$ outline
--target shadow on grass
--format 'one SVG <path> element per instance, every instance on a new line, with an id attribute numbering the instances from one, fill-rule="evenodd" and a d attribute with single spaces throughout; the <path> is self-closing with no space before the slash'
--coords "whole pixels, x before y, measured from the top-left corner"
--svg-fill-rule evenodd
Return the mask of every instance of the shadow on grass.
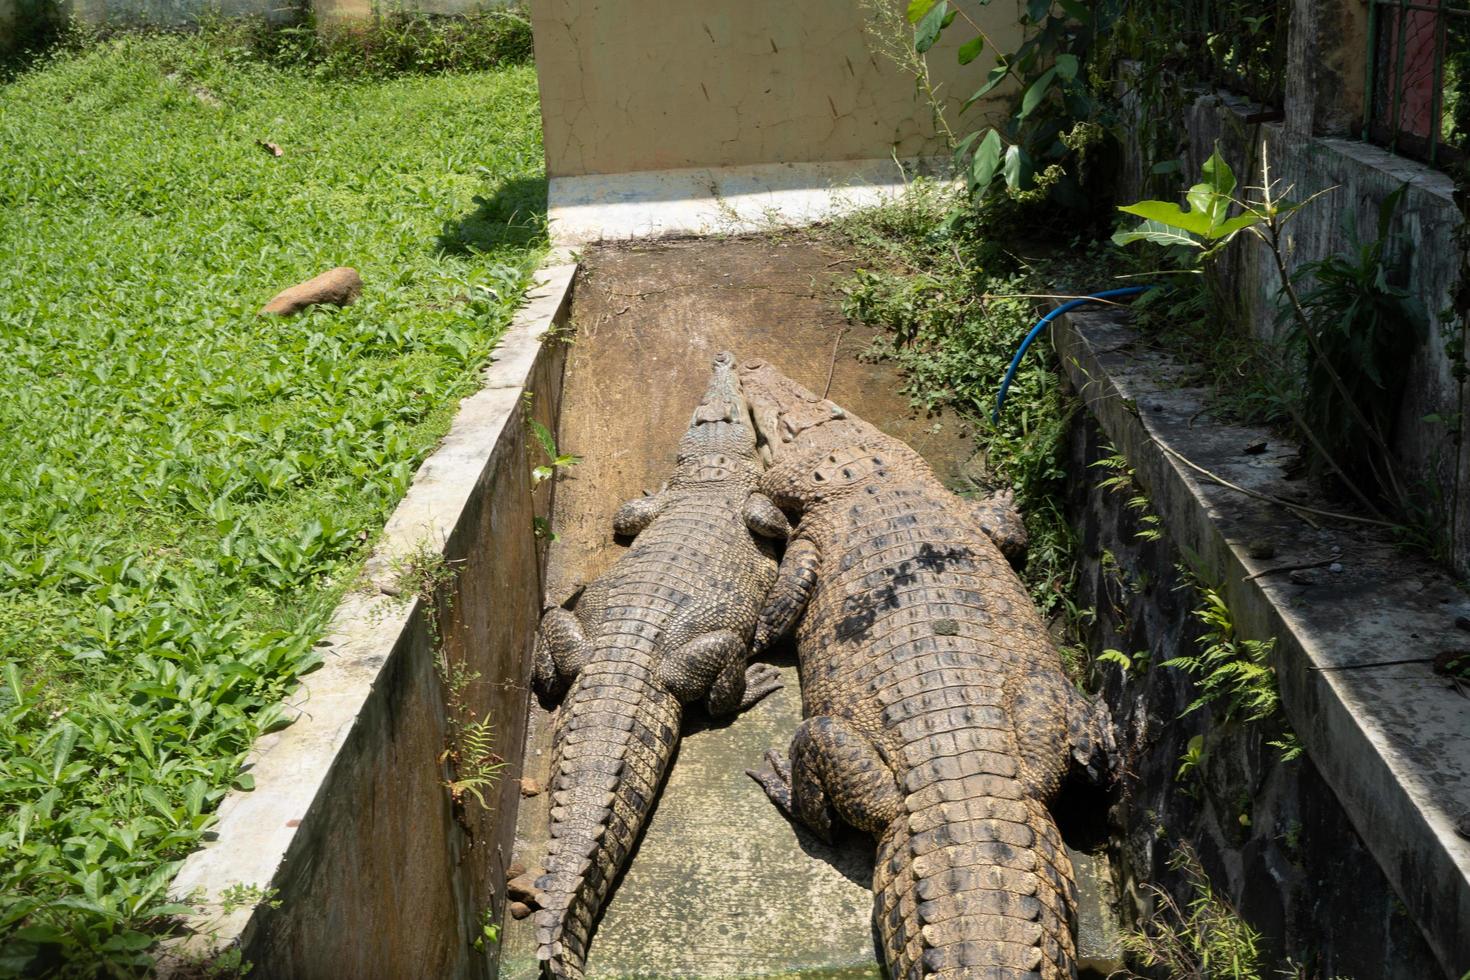
<path id="1" fill-rule="evenodd" d="M 491 197 L 479 196 L 474 197 L 475 210 L 461 217 L 445 222 L 437 239 L 437 249 L 445 254 L 465 256 L 511 249 L 524 249 L 545 240 L 547 233 L 547 180 L 543 177 L 518 177 L 501 182 Z"/>

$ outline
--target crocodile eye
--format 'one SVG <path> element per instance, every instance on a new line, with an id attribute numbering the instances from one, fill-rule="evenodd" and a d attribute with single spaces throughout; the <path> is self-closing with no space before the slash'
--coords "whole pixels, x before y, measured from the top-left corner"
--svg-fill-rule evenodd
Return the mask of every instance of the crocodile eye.
<path id="1" fill-rule="evenodd" d="M 848 479 L 852 479 L 852 471 L 847 468 L 843 468 L 841 472 L 844 478 Z"/>

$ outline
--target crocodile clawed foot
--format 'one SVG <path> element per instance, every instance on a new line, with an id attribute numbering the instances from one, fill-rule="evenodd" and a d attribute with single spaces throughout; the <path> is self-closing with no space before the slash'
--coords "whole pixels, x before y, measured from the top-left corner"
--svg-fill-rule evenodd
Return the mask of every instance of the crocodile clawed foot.
<path id="1" fill-rule="evenodd" d="M 784 687 L 780 679 L 780 670 L 773 665 L 767 664 L 754 664 L 747 669 L 745 675 L 745 693 L 739 707 L 741 711 L 748 709 L 765 697 Z"/>
<path id="2" fill-rule="evenodd" d="M 776 749 L 769 749 L 765 754 L 765 758 L 771 770 L 746 769 L 747 774 L 761 786 L 771 801 L 790 819 L 793 815 L 790 766 Z"/>

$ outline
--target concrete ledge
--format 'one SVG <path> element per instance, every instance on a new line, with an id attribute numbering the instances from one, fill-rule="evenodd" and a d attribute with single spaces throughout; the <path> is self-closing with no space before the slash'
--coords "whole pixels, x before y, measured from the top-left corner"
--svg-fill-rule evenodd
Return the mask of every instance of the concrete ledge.
<path id="1" fill-rule="evenodd" d="M 1456 823 L 1470 816 L 1470 700 L 1448 687 L 1427 662 L 1442 650 L 1470 648 L 1470 636 L 1456 627 L 1456 617 L 1470 615 L 1470 601 L 1443 570 L 1396 547 L 1376 530 L 1323 518 L 1315 528 L 1278 506 L 1220 486 L 1183 461 L 1189 461 L 1249 490 L 1332 511 L 1284 475 L 1297 450 L 1264 429 L 1221 424 L 1209 418 L 1203 389 L 1188 387 L 1186 368 L 1140 344 L 1123 313 L 1105 310 L 1059 319 L 1052 334 L 1066 373 L 1114 445 L 1124 453 L 1175 544 L 1221 585 L 1243 637 L 1276 640 L 1274 662 L 1288 719 L 1450 977 L 1458 979 L 1470 966 L 1470 842 L 1457 834 Z M 1340 573 L 1317 567 L 1294 581 L 1285 568 L 1335 557 Z M 1246 455 L 1244 446 L 1266 439 L 1266 452 Z M 1269 545 L 1271 558 L 1251 558 Z"/>
<path id="2" fill-rule="evenodd" d="M 548 204 L 553 238 L 558 245 L 571 246 L 616 240 L 687 235 L 734 234 L 810 224 L 847 212 L 880 204 L 903 195 L 912 173 L 933 171 L 932 161 L 883 159 L 682 169 L 553 178 L 549 183 Z"/>
<path id="3" fill-rule="evenodd" d="M 494 976 L 498 949 L 472 947 L 485 922 L 499 922 L 504 876 L 518 807 L 518 767 L 508 767 L 481 806 L 468 797 L 456 804 L 445 789 L 453 700 L 466 717 L 492 719 L 498 756 L 518 761 L 524 743 L 531 641 L 540 611 L 542 562 L 532 517 L 549 515 L 551 483 L 532 493 L 526 414 L 555 429 L 565 348 L 547 335 L 566 320 L 574 266 L 544 267 L 530 297 L 494 351 L 480 391 L 464 400 L 441 447 L 423 462 L 367 565 L 364 585 L 341 602 L 322 645 L 326 661 L 289 699 L 290 727 L 258 739 L 249 762 L 255 790 L 229 793 L 219 808 L 213 841 L 187 859 L 170 891 L 201 909 L 171 961 L 236 946 L 259 975 L 274 977 Z M 435 610 L 397 586 L 402 559 L 425 551 L 442 559 L 456 576 Z M 278 906 L 222 907 L 222 895 L 239 885 L 273 889 Z M 462 668 L 466 682 L 447 692 L 444 668 Z"/>

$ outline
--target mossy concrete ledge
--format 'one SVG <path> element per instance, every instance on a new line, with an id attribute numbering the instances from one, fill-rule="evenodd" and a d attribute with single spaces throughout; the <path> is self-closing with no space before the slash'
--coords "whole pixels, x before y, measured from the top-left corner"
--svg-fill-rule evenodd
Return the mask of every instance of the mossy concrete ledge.
<path id="1" fill-rule="evenodd" d="M 1210 417 L 1206 390 L 1192 385 L 1191 370 L 1141 343 L 1123 313 L 1102 310 L 1056 320 L 1053 339 L 1069 378 L 1114 446 L 1124 454 L 1174 544 L 1221 590 L 1243 639 L 1276 639 L 1272 658 L 1287 719 L 1448 976 L 1457 980 L 1470 968 L 1470 841 L 1459 835 L 1470 816 L 1470 701 L 1434 672 L 1430 662 L 1440 651 L 1470 648 L 1470 638 L 1456 623 L 1470 615 L 1470 601 L 1443 569 L 1398 547 L 1379 529 L 1318 516 L 1312 525 L 1270 502 L 1221 485 L 1216 477 L 1256 493 L 1333 511 L 1285 474 L 1298 449 L 1265 429 L 1225 424 Z"/>
<path id="2" fill-rule="evenodd" d="M 258 740 L 248 764 L 254 790 L 230 792 L 221 804 L 212 841 L 187 859 L 171 891 L 200 912 L 188 924 L 193 934 L 170 949 L 163 972 L 177 974 L 200 958 L 236 948 L 255 975 L 273 977 L 492 977 L 497 971 L 497 944 L 475 941 L 502 916 L 504 878 L 519 804 L 518 763 L 506 767 L 480 803 L 469 793 L 455 803 L 445 785 L 452 776 L 452 717 L 493 723 L 497 755 L 519 762 L 525 735 L 530 653 L 541 603 L 541 550 L 532 519 L 550 514 L 551 483 L 533 489 L 527 414 L 555 430 L 565 353 L 557 329 L 566 319 L 574 266 L 543 267 L 530 298 L 496 348 L 480 391 L 464 400 L 443 443 L 420 467 L 410 489 L 388 522 L 359 586 L 342 600 L 320 649 L 326 660 L 288 701 L 293 724 Z M 401 581 L 406 561 L 453 572 L 432 599 Z M 267 890 L 271 900 L 234 907 L 227 899 L 241 887 Z"/>

